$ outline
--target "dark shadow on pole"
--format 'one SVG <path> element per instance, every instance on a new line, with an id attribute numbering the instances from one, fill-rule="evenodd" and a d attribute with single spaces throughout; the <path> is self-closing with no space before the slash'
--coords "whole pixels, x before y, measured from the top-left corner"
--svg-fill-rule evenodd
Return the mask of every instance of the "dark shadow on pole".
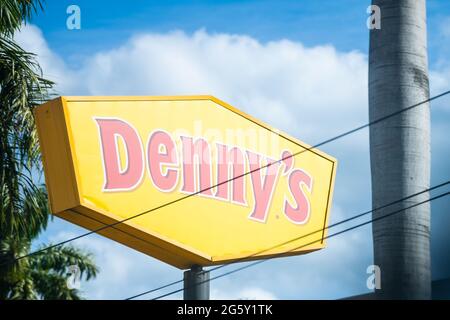
<path id="1" fill-rule="evenodd" d="M 210 294 L 210 289 L 209 280 L 210 278 L 209 271 L 205 271 L 201 266 L 197 265 L 193 265 L 190 270 L 184 272 L 184 285 L 183 296 L 184 300 L 209 300 Z"/>

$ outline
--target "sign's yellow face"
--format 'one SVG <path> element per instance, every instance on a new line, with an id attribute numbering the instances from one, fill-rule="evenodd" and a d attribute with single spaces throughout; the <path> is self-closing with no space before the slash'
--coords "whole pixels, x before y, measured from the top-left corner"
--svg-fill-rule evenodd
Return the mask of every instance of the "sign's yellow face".
<path id="1" fill-rule="evenodd" d="M 309 146 L 270 127 L 211 96 L 191 96 L 187 97 L 60 97 L 37 108 L 36 116 L 52 213 L 62 218 L 91 230 L 126 219 L 98 233 L 180 268 L 187 268 L 194 264 L 206 266 L 231 261 L 256 259 L 270 256 L 299 254 L 323 248 L 330 209 L 336 164 L 333 158 L 317 150 L 307 150 Z"/>

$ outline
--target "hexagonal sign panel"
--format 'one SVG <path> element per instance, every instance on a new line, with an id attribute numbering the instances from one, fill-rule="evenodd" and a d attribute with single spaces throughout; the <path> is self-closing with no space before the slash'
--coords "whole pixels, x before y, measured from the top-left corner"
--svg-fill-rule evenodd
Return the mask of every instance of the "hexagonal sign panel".
<path id="1" fill-rule="evenodd" d="M 179 97 L 60 97 L 36 108 L 36 118 L 51 209 L 55 215 L 90 230 L 95 230 L 109 224 L 115 224 L 98 232 L 102 235 L 182 269 L 186 269 L 195 264 L 204 266 L 269 257 L 301 254 L 324 248 L 336 166 L 335 159 L 289 136 L 211 96 L 183 96 Z"/>

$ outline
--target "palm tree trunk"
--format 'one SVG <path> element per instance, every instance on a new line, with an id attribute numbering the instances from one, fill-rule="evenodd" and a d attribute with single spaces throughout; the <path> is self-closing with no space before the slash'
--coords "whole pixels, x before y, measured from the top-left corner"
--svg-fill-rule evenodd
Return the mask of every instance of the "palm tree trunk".
<path id="1" fill-rule="evenodd" d="M 429 98 L 426 21 L 426 0 L 373 0 L 372 4 L 381 7 L 381 30 L 374 29 L 370 31 L 369 70 L 369 116 L 371 121 Z M 425 104 L 370 127 L 370 142 L 372 185 L 372 206 L 377 207 L 428 188 L 430 181 L 430 124 L 429 105 Z M 388 299 L 429 299 L 431 294 L 430 247 L 430 207 L 428 203 L 373 223 L 374 260 L 381 270 L 381 289 L 376 291 L 377 298 Z M 373 213 L 374 218 L 427 199 L 428 193 L 405 202 L 396 207 L 392 207 Z"/>

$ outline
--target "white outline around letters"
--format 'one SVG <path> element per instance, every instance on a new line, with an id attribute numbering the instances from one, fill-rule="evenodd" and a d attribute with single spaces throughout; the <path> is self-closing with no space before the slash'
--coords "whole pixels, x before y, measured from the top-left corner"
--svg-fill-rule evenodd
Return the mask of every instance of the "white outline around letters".
<path id="1" fill-rule="evenodd" d="M 136 128 L 125 120 L 115 117 L 101 117 L 93 116 L 92 118 L 96 124 L 98 131 L 100 151 L 102 163 L 104 180 L 102 188 L 102 192 L 106 192 L 107 193 L 111 192 L 130 191 L 136 189 L 142 182 L 144 176 L 145 170 L 144 166 L 145 164 L 145 158 L 142 141 L 138 131 Z M 136 184 L 135 184 L 129 188 L 105 189 L 107 183 L 106 174 L 105 161 L 103 151 L 103 142 L 100 127 L 97 120 L 115 120 L 120 121 L 130 126 L 135 132 L 139 140 L 142 157 L 143 165 L 141 175 L 139 179 Z M 126 148 L 127 157 L 128 159 L 128 148 Z M 116 153 L 118 150 L 116 147 Z M 119 173 L 120 171 L 120 165 L 119 167 Z"/>
<path id="2" fill-rule="evenodd" d="M 233 175 L 232 167 L 230 171 L 230 165 L 231 164 L 227 163 L 227 179 L 226 177 L 227 185 L 227 192 L 228 198 L 217 197 L 218 189 L 217 187 L 214 194 L 215 198 L 221 201 L 228 202 L 241 206 L 248 207 L 247 194 L 247 185 L 246 183 L 247 177 L 245 174 L 247 165 L 246 156 L 246 152 L 240 147 L 236 145 L 227 145 L 222 142 L 214 141 L 215 147 L 216 145 L 217 161 L 219 154 L 217 146 L 218 144 L 227 148 L 227 151 L 231 150 L 235 148 L 239 150 L 243 157 L 244 175 L 239 179 L 243 179 L 243 188 L 244 204 L 233 200 L 234 194 L 234 190 L 232 181 L 227 181 L 231 179 L 230 175 Z M 219 182 L 219 170 L 216 170 L 216 184 L 220 183 Z"/>
<path id="3" fill-rule="evenodd" d="M 252 217 L 253 212 L 256 206 L 256 196 L 254 190 L 253 179 L 251 179 L 251 172 L 250 174 L 250 178 L 252 186 L 253 193 L 254 203 L 252 211 L 248 216 L 248 219 L 262 223 L 266 223 L 268 218 L 269 208 L 271 206 L 273 198 L 273 195 L 276 188 L 276 185 L 279 182 L 279 171 L 281 167 L 278 163 L 278 167 L 274 184 L 275 184 L 275 185 L 272 189 L 271 193 L 269 197 L 268 204 L 265 210 L 264 217 L 264 219 L 262 220 Z M 248 149 L 246 153 L 249 164 L 250 171 L 252 171 L 250 165 L 250 159 L 248 158 L 248 154 L 247 152 L 249 151 L 260 156 L 260 160 L 258 164 L 259 171 L 263 170 L 262 169 L 261 162 L 262 158 L 265 158 L 269 160 L 273 160 L 271 158 L 263 154 L 249 150 Z M 267 166 L 269 162 L 266 165 L 266 174 L 270 167 L 271 166 Z M 273 161 L 276 162 L 278 161 Z"/>
<path id="4" fill-rule="evenodd" d="M 283 213 L 288 220 L 293 223 L 297 225 L 302 225 L 308 222 L 309 218 L 310 218 L 311 208 L 311 201 L 310 197 L 306 197 L 307 199 L 308 210 L 307 211 L 307 215 L 303 221 L 299 222 L 294 221 L 285 213 L 286 205 L 288 204 L 292 207 L 294 207 L 289 200 L 286 195 L 284 195 L 283 212 Z M 289 175 L 293 173 L 293 172 L 297 170 L 302 172 L 306 174 L 310 179 L 311 183 L 310 182 L 311 186 L 309 188 L 304 182 L 300 182 L 300 189 L 302 184 L 307 188 L 310 194 L 311 197 L 312 193 L 313 183 L 313 178 L 309 173 L 302 169 L 296 168 L 298 169 L 293 169 Z M 289 180 L 289 176 L 288 178 L 288 187 L 289 191 L 291 191 L 289 185 L 290 185 Z M 296 201 L 297 206 L 298 208 L 298 205 Z"/>
<path id="5" fill-rule="evenodd" d="M 175 190 L 179 183 L 180 169 L 180 159 L 177 147 L 177 145 L 172 136 L 169 132 L 163 129 L 154 129 L 149 135 L 146 146 L 146 156 L 147 154 L 146 165 L 147 171 L 153 186 L 161 192 L 169 193 Z M 176 181 L 174 185 L 171 189 L 165 190 L 162 189 L 157 186 L 154 181 L 150 171 L 150 162 L 151 160 L 149 154 L 149 145 L 150 141 L 153 135 L 158 132 L 166 133 L 170 138 L 174 145 L 177 159 L 176 163 L 160 162 L 159 167 L 160 173 L 164 176 L 162 172 L 162 165 L 164 164 L 168 166 L 167 171 L 171 170 L 175 170 L 177 172 L 177 176 Z M 157 146 L 159 150 L 159 147 L 161 144 Z"/>

